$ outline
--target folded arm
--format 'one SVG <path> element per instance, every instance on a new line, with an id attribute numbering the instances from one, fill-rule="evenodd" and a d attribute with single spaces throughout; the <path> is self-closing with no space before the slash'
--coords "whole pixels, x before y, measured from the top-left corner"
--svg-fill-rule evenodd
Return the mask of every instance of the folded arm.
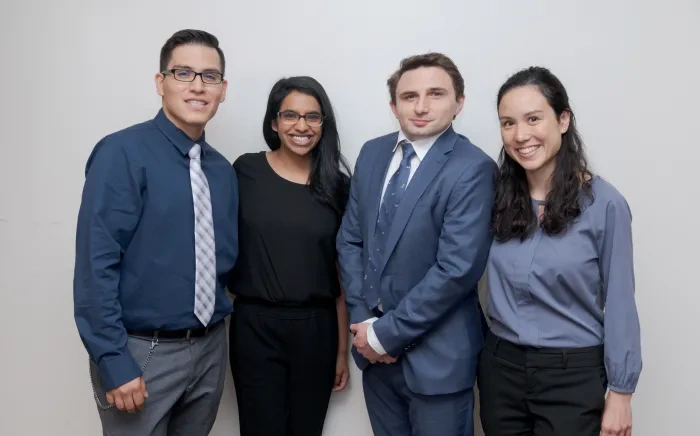
<path id="1" fill-rule="evenodd" d="M 464 172 L 450 194 L 441 232 L 436 261 L 421 281 L 413 287 L 395 308 L 373 323 L 368 333 L 371 344 L 373 334 L 388 354 L 395 357 L 402 353 L 406 346 L 414 342 L 433 328 L 443 316 L 465 300 L 469 293 L 473 292 L 485 268 L 492 239 L 490 228 L 491 213 L 494 197 L 494 178 L 497 166 L 489 159 Z"/>
<path id="2" fill-rule="evenodd" d="M 108 392 L 140 376 L 142 372 L 127 349 L 127 335 L 123 326 L 118 291 L 120 275 L 120 259 L 132 236 L 138 222 L 142 206 L 138 176 L 130 166 L 125 150 L 120 144 L 104 140 L 99 143 L 88 161 L 77 225 L 74 279 L 74 317 L 80 337 L 90 357 L 98 366 L 104 387 Z"/>

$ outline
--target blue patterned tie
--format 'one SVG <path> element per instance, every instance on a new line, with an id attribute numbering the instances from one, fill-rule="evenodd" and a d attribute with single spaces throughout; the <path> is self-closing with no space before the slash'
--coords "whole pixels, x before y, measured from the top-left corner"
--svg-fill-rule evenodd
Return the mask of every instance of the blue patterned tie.
<path id="1" fill-rule="evenodd" d="M 377 224 L 374 236 L 374 240 L 365 277 L 366 284 L 364 288 L 366 299 L 372 310 L 380 304 L 379 297 L 380 271 L 387 239 L 391 225 L 401 200 L 408 184 L 411 167 L 411 159 L 416 154 L 410 142 L 403 140 L 400 144 L 403 156 L 399 168 L 392 176 L 386 188 L 379 211 Z"/>

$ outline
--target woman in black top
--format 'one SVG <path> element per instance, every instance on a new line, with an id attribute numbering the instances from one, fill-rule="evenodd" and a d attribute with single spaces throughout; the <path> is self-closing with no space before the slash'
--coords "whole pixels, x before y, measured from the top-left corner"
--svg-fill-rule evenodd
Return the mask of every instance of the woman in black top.
<path id="1" fill-rule="evenodd" d="M 335 239 L 349 191 L 349 169 L 340 152 L 338 133 L 331 104 L 322 86 L 311 77 L 294 77 L 278 81 L 271 90 L 263 125 L 264 138 L 272 151 L 244 154 L 233 163 L 239 180 L 240 199 L 239 214 L 239 257 L 228 288 L 236 296 L 230 328 L 230 358 L 238 402 L 241 436 L 306 436 L 321 435 L 331 392 L 343 390 L 348 381 L 348 329 L 344 295 L 339 283 L 336 262 Z"/>

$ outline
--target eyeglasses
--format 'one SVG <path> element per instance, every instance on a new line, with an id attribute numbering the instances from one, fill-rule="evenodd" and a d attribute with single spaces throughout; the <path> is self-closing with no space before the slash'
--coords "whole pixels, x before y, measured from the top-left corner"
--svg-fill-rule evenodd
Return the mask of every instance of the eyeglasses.
<path id="1" fill-rule="evenodd" d="M 172 74 L 174 79 L 183 82 L 193 82 L 197 76 L 200 76 L 203 83 L 208 84 L 221 84 L 223 81 L 223 74 L 218 72 L 200 72 L 198 73 L 191 70 L 185 69 L 179 69 L 175 68 L 161 72 L 165 75 L 168 74 Z"/>
<path id="2" fill-rule="evenodd" d="M 305 120 L 306 124 L 313 127 L 317 127 L 322 125 L 324 121 L 325 117 L 321 113 L 315 112 L 310 112 L 304 115 L 300 115 L 300 114 L 294 111 L 290 110 L 286 110 L 277 113 L 282 123 L 290 125 L 296 124 L 301 117 Z"/>

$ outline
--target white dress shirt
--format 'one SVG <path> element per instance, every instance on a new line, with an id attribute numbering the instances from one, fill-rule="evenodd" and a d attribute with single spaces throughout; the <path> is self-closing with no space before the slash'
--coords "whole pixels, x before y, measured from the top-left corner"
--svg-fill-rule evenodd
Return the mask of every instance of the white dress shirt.
<path id="1" fill-rule="evenodd" d="M 418 167 L 438 138 L 444 133 L 446 129 L 441 132 L 431 137 L 410 141 L 414 149 L 415 153 L 411 160 L 411 167 L 407 187 L 410 182 Z M 385 178 L 381 198 L 383 202 L 384 193 L 392 176 L 398 169 L 403 156 L 402 149 L 397 145 L 402 141 L 407 139 L 402 130 L 400 130 L 398 136 L 396 145 L 394 147 L 394 153 Z M 386 354 L 385 350 L 379 341 L 375 333 L 371 324 L 377 320 L 377 316 L 363 322 L 370 323 L 367 333 L 367 340 L 372 349 L 380 355 Z M 382 310 L 381 301 L 378 308 Z"/>

